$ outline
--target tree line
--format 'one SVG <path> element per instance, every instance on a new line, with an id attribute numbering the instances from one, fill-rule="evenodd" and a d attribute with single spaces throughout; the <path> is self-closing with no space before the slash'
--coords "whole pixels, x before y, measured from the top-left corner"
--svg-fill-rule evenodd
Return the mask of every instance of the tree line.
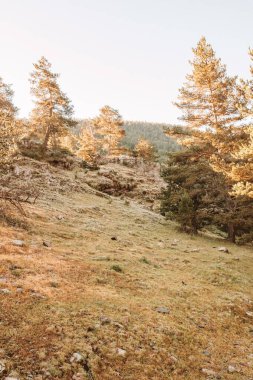
<path id="1" fill-rule="evenodd" d="M 5 84 L 0 77 L 0 115 L 1 131 L 0 129 L 1 154 L 2 160 L 8 160 L 8 157 L 13 154 L 17 140 L 23 138 L 21 137 L 27 134 L 30 140 L 35 139 L 40 141 L 39 148 L 43 157 L 49 148 L 53 149 L 60 146 L 64 146 L 81 158 L 94 164 L 101 156 L 118 154 L 123 151 L 121 141 L 125 135 L 124 122 L 118 111 L 107 105 L 101 108 L 99 115 L 94 118 L 81 123 L 73 117 L 73 107 L 70 100 L 64 92 L 62 91 L 58 82 L 59 74 L 52 72 L 51 65 L 44 56 L 38 62 L 34 64 L 34 69 L 30 76 L 31 92 L 34 102 L 34 107 L 28 120 L 18 120 L 16 116 L 17 112 L 17 108 L 13 105 L 13 92 L 10 85 Z M 150 150 L 151 144 L 148 145 Z M 74 132 L 78 129 L 78 133 Z M 138 150 L 131 149 L 137 152 Z"/>

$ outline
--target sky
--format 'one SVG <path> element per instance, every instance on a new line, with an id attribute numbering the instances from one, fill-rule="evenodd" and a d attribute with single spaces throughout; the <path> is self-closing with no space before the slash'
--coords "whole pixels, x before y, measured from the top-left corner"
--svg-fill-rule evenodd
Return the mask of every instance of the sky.
<path id="1" fill-rule="evenodd" d="M 253 0 L 24 0 L 0 0 L 0 24 L 1 46 L 0 75 L 6 83 L 11 83 L 15 92 L 14 101 L 19 110 L 19 116 L 27 117 L 33 106 L 30 93 L 29 74 L 33 69 L 33 64 L 43 55 L 51 62 L 53 71 L 60 73 L 59 83 L 74 105 L 75 117 L 80 118 L 94 117 L 102 106 L 107 104 L 117 109 L 125 120 L 142 120 L 166 123 L 176 123 L 181 112 L 171 103 L 177 99 L 178 91 L 190 69 L 189 61 L 192 57 L 192 49 L 197 43 L 201 36 L 205 36 L 223 62 L 227 64 L 229 74 L 247 78 L 249 74 L 248 48 L 253 45 Z"/>

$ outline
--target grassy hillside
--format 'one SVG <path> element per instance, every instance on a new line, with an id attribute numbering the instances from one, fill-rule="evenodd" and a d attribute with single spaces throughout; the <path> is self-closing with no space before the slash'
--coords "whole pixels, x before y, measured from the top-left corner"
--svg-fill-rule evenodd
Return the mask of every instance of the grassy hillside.
<path id="1" fill-rule="evenodd" d="M 220 378 L 226 380 L 246 380 L 252 376 L 253 361 L 252 356 L 253 278 L 252 251 L 246 247 L 238 247 L 213 238 L 193 237 L 177 232 L 176 225 L 165 221 L 163 217 L 144 209 L 133 201 L 129 203 L 97 192 L 84 183 L 85 173 L 60 170 L 37 162 L 35 168 L 37 184 L 43 191 L 37 205 L 29 205 L 28 216 L 24 221 L 25 229 L 0 225 L 1 242 L 0 295 L 0 344 L 1 379 L 9 375 L 20 380 L 30 379 L 39 380 L 49 379 L 82 380 L 149 380 L 184 380 Z M 225 244 L 230 253 L 218 251 L 218 247 Z M 22 247 L 15 244 L 16 238 L 23 241 Z M 50 178 L 49 184 L 45 179 Z"/>

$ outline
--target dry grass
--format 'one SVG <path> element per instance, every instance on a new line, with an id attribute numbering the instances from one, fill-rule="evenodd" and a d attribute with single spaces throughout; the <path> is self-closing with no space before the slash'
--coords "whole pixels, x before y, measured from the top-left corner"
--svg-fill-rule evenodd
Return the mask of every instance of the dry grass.
<path id="1" fill-rule="evenodd" d="M 216 247 L 225 243 L 217 240 L 184 235 L 177 232 L 174 225 L 166 222 L 159 216 L 143 209 L 136 204 L 126 205 L 122 199 L 112 201 L 83 191 L 70 194 L 46 193 L 36 206 L 29 206 L 29 229 L 23 230 L 16 227 L 0 227 L 0 289 L 10 289 L 10 294 L 0 293 L 0 362 L 4 360 L 6 369 L 1 378 L 16 371 L 19 379 L 83 379 L 110 380 L 187 379 L 196 380 L 209 378 L 202 371 L 203 367 L 217 372 L 216 378 L 235 380 L 249 380 L 253 375 L 253 350 L 252 255 L 250 248 L 226 244 L 232 254 L 218 252 Z M 80 352 L 86 358 L 85 363 L 71 364 L 70 359 L 74 352 Z M 24 239 L 25 247 L 13 247 L 11 239 Z M 169 307 L 169 314 L 160 314 L 155 309 L 160 306 Z M 234 366 L 237 372 L 228 373 L 228 365 Z M 51 247 L 42 246 L 43 239 L 51 242 Z M 122 272 L 114 271 L 112 266 L 121 268 Z M 126 351 L 119 355 L 118 348 Z"/>

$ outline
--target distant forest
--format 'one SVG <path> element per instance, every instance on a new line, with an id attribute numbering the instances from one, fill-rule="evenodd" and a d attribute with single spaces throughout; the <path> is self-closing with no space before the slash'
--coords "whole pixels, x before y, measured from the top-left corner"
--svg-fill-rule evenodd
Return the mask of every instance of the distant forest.
<path id="1" fill-rule="evenodd" d="M 164 131 L 170 128 L 175 127 L 175 125 L 150 122 L 142 121 L 124 121 L 124 125 L 121 127 L 126 131 L 126 135 L 119 144 L 131 150 L 133 149 L 138 141 L 143 138 L 149 141 L 153 145 L 159 156 L 160 160 L 164 160 L 169 152 L 177 151 L 179 150 L 179 146 L 175 139 L 170 138 L 164 134 Z M 75 130 L 78 134 L 81 128 L 89 125 L 90 121 L 89 119 L 80 120 Z"/>
<path id="2" fill-rule="evenodd" d="M 136 121 L 125 121 L 123 127 L 126 133 L 125 137 L 122 139 L 121 144 L 132 150 L 140 138 L 148 139 L 157 151 L 160 157 L 163 158 L 167 155 L 167 153 L 179 150 L 179 146 L 175 140 L 165 135 L 164 131 L 174 126 L 173 125 L 157 123 L 150 122 Z"/>

